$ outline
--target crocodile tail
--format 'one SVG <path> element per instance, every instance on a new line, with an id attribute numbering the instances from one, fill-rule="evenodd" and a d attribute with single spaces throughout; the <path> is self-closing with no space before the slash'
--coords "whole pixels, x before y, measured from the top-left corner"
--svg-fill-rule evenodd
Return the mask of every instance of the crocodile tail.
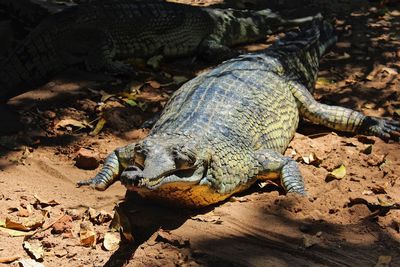
<path id="1" fill-rule="evenodd" d="M 271 47 L 268 52 L 280 58 L 281 63 L 285 66 L 285 70 L 288 72 L 289 76 L 305 85 L 310 91 L 313 91 L 319 67 L 319 61 L 323 54 L 336 43 L 337 38 L 333 27 L 328 21 L 323 20 L 321 21 L 314 21 L 311 26 L 301 28 L 300 31 L 287 33 L 285 37 L 281 39 L 273 45 Z"/>
<path id="2" fill-rule="evenodd" d="M 49 15 L 49 12 L 43 7 L 38 4 L 34 3 L 29 0 L 0 0 L 0 11 L 5 13 L 8 16 L 16 20 L 26 27 L 30 28 L 35 26 L 39 24 L 43 19 Z"/>
<path id="3" fill-rule="evenodd" d="M 336 43 L 337 39 L 334 28 L 330 23 L 326 21 L 322 21 L 319 25 L 316 25 L 316 26 L 320 33 L 318 45 L 319 53 L 320 57 L 321 56 L 328 50 L 333 47 Z"/>
<path id="4" fill-rule="evenodd" d="M 36 33 L 34 32 L 29 35 L 23 43 L 7 57 L 4 61 L 0 63 L 0 102 L 4 102 L 13 97 L 36 88 L 46 82 L 55 74 L 63 70 L 65 68 L 60 65 L 60 61 L 55 52 L 51 39 L 52 37 L 50 32 L 46 32 Z"/>

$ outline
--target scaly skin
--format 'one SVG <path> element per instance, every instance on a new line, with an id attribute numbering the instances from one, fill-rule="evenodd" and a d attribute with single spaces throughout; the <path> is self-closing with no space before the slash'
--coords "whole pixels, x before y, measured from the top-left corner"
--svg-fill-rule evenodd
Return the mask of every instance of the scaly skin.
<path id="1" fill-rule="evenodd" d="M 324 51 L 336 41 L 332 28 L 328 23 L 323 22 L 299 33 L 289 34 L 283 39 L 261 53 L 249 54 L 227 61 L 208 73 L 203 74 L 188 82 L 175 92 L 148 137 L 138 143 L 119 149 L 106 160 L 104 168 L 95 178 L 78 183 L 81 185 L 91 185 L 100 190 L 104 190 L 115 181 L 119 180 L 130 190 L 136 191 L 142 196 L 171 204 L 198 207 L 209 205 L 223 200 L 235 193 L 246 189 L 258 179 L 267 179 L 280 178 L 285 191 L 306 194 L 302 177 L 295 161 L 282 155 L 295 133 L 301 115 L 313 122 L 322 124 L 338 130 L 379 136 L 387 139 L 399 136 L 400 122 L 370 117 L 349 109 L 316 103 L 308 89 L 315 83 L 319 60 Z"/>
<path id="2" fill-rule="evenodd" d="M 78 5 L 67 9 L 50 17 L 41 23 L 27 38 L 24 43 L 11 54 L 0 66 L 0 101 L 4 102 L 12 97 L 32 89 L 46 82 L 53 76 L 69 67 L 84 64 L 89 71 L 102 71 L 111 73 L 128 74 L 132 73 L 133 69 L 121 61 L 133 58 L 148 58 L 158 55 L 169 57 L 187 56 L 199 53 L 207 57 L 219 58 L 233 53 L 228 47 L 239 43 L 248 42 L 263 38 L 268 34 L 294 26 L 307 23 L 320 16 L 289 20 L 285 20 L 269 10 L 253 11 L 244 11 L 203 8 L 160 1 L 114 0 L 100 0 L 92 3 Z"/>

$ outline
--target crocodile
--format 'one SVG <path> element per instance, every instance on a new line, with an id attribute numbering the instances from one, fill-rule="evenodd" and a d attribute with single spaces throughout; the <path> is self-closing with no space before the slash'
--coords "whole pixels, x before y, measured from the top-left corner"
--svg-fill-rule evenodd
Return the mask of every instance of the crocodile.
<path id="1" fill-rule="evenodd" d="M 373 135 L 386 139 L 396 139 L 400 134 L 400 122 L 395 120 L 368 116 L 347 108 L 319 103 L 314 99 L 311 93 L 314 87 L 319 66 L 319 59 L 327 49 L 335 44 L 336 40 L 333 28 L 328 22 L 324 21 L 297 32 L 290 32 L 282 39 L 263 51 L 243 55 L 225 62 L 209 72 L 200 75 L 181 86 L 172 96 L 160 117 L 146 138 L 141 141 L 117 149 L 106 158 L 103 168 L 94 178 L 79 182 L 77 186 L 90 185 L 99 190 L 104 190 L 119 179 L 130 191 L 137 192 L 142 197 L 167 203 L 192 207 L 201 207 L 217 203 L 226 199 L 236 193 L 246 189 L 258 180 L 271 179 L 279 179 L 283 188 L 289 193 L 306 194 L 304 182 L 296 162 L 291 158 L 282 155 L 294 135 L 297 128 L 300 116 L 314 123 L 318 123 L 336 130 L 359 134 Z"/>
<path id="2" fill-rule="evenodd" d="M 46 82 L 55 75 L 70 67 L 81 65 L 85 66 L 87 70 L 94 72 L 100 71 L 115 74 L 131 74 L 134 69 L 123 61 L 134 58 L 149 58 L 160 55 L 166 57 L 186 56 L 199 54 L 207 58 L 225 57 L 232 54 L 231 46 L 261 39 L 269 34 L 295 26 L 305 24 L 315 19 L 320 19 L 321 15 L 312 16 L 294 19 L 285 19 L 268 9 L 258 11 L 226 9 L 216 9 L 205 7 L 199 7 L 156 0 L 145 1 L 133 0 L 98 0 L 85 3 L 68 8 L 47 18 L 34 29 L 25 40 L 0 66 L 0 101 L 4 102 L 13 97 L 30 90 Z"/>

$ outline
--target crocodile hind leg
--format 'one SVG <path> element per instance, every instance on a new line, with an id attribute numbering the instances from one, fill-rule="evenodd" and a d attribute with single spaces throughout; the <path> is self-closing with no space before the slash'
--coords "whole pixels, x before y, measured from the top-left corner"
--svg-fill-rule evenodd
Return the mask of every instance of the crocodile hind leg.
<path id="1" fill-rule="evenodd" d="M 116 54 L 116 48 L 112 38 L 107 36 L 98 44 L 90 51 L 85 59 L 86 68 L 90 71 L 104 71 L 108 73 L 114 74 L 118 74 L 129 75 L 133 74 L 134 72 L 133 68 L 129 65 L 122 62 L 114 59 Z"/>
<path id="2" fill-rule="evenodd" d="M 75 28 L 65 33 L 57 45 L 63 60 L 68 65 L 83 63 L 85 64 L 88 71 L 97 72 L 102 71 L 113 74 L 122 74 L 126 75 L 131 74 L 134 72 L 133 68 L 129 65 L 115 59 L 117 48 L 113 40 L 112 36 L 102 30 L 90 28 L 81 28 L 77 29 Z"/>
<path id="3" fill-rule="evenodd" d="M 377 136 L 385 140 L 393 139 L 394 140 L 399 140 L 400 134 L 400 121 L 375 117 L 367 116 L 359 112 L 350 109 L 337 106 L 331 106 L 324 104 L 318 103 L 304 86 L 297 83 L 289 84 L 292 93 L 300 105 L 300 114 L 307 119 L 314 123 L 326 126 L 336 130 L 359 134 L 372 135 Z"/>
<path id="4" fill-rule="evenodd" d="M 108 155 L 101 170 L 94 178 L 86 180 L 80 181 L 77 184 L 78 187 L 83 186 L 91 186 L 98 190 L 103 191 L 107 189 L 111 185 L 118 180 L 121 174 L 125 169 L 132 161 L 134 154 L 134 150 L 135 144 L 131 144 L 124 147 L 117 149 Z"/>
<path id="5" fill-rule="evenodd" d="M 289 193 L 297 193 L 302 195 L 306 195 L 306 192 L 302 175 L 301 174 L 296 162 L 290 157 L 286 157 L 275 151 L 268 149 L 258 151 L 257 156 L 258 160 L 262 167 L 262 171 L 257 176 L 258 179 L 269 179 L 274 178 L 278 175 L 281 179 L 281 183 L 285 190 Z"/>

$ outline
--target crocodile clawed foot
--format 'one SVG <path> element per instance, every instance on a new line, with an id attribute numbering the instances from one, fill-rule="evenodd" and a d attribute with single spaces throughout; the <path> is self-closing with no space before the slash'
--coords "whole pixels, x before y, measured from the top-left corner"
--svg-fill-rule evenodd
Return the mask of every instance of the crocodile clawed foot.
<path id="1" fill-rule="evenodd" d="M 385 119 L 376 117 L 372 117 L 368 116 L 363 123 L 362 128 L 363 133 L 371 135 L 374 135 L 379 137 L 386 141 L 393 140 L 395 140 L 400 141 L 400 121 L 389 119 Z"/>
<path id="2" fill-rule="evenodd" d="M 96 176 L 97 177 L 95 177 L 91 179 L 86 180 L 78 181 L 76 185 L 78 187 L 85 186 L 89 186 L 97 190 L 102 191 L 106 190 L 108 187 L 108 186 L 105 182 L 101 180 Z"/>

